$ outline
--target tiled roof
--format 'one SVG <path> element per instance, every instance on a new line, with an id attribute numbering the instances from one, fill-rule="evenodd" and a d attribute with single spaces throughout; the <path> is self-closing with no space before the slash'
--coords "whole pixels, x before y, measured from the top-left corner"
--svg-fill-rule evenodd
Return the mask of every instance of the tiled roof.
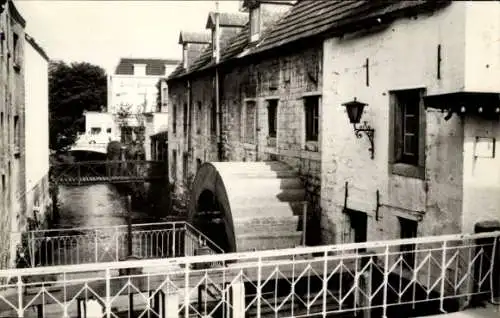
<path id="1" fill-rule="evenodd" d="M 247 23 L 249 18 L 248 14 L 242 13 L 231 13 L 219 12 L 219 25 L 223 27 L 243 27 Z M 211 29 L 215 24 L 215 12 L 209 12 L 209 14 L 206 26 L 207 29 Z"/>
<path id="2" fill-rule="evenodd" d="M 452 2 L 447 0 L 411 1 L 345 1 L 323 0 L 300 0 L 283 17 L 263 34 L 260 42 L 256 45 L 249 46 L 249 27 L 248 22 L 241 32 L 221 46 L 221 63 L 236 57 L 250 55 L 269 50 L 304 39 L 329 33 L 337 35 L 345 32 L 347 27 L 350 27 L 349 31 L 353 31 L 367 21 L 376 22 L 376 18 L 383 17 L 399 12 L 414 9 L 425 6 L 438 6 Z M 193 63 L 188 72 L 181 71 L 169 77 L 169 79 L 182 76 L 200 70 L 207 69 L 214 65 L 211 46 Z"/>
<path id="3" fill-rule="evenodd" d="M 418 7 L 432 2 L 436 3 L 440 1 L 343 1 L 321 0 L 302 0 L 295 5 L 272 29 L 252 51 L 254 53 L 270 49 L 302 39 L 314 36 L 346 26 L 349 24 L 360 24 L 367 20 L 404 10 Z"/>
<path id="4" fill-rule="evenodd" d="M 134 64 L 146 64 L 146 75 L 165 75 L 165 64 L 175 64 L 179 63 L 179 60 L 167 59 L 128 58 L 127 58 L 121 58 L 119 63 L 115 70 L 115 74 L 120 75 L 133 75 L 134 68 Z"/>
<path id="5" fill-rule="evenodd" d="M 205 31 L 201 32 L 195 32 L 181 31 L 179 37 L 179 44 L 188 43 L 194 43 L 207 44 L 211 42 L 211 36 L 210 32 Z"/>

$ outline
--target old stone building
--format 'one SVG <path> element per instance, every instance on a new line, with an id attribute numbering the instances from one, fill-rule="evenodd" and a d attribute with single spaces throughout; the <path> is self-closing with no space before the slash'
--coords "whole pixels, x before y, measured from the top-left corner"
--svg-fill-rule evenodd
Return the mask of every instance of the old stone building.
<path id="1" fill-rule="evenodd" d="M 24 226 L 26 219 L 25 213 L 26 209 L 25 192 L 26 188 L 25 169 L 25 136 L 24 79 L 24 73 L 25 21 L 12 1 L 3 1 L 3 11 L 0 15 L 0 146 L 0 237 L 1 253 L 0 266 L 4 267 L 13 261 L 16 242 L 12 241 L 10 236 L 12 232 L 19 232 Z"/>
<path id="2" fill-rule="evenodd" d="M 500 162 L 494 149 L 499 146 L 500 129 L 499 118 L 500 58 L 498 41 L 500 8 L 499 2 L 403 2 L 371 8 L 372 16 L 371 21 L 363 21 L 356 29 L 325 40 L 324 53 L 322 132 L 322 197 L 324 233 L 327 242 L 343 242 L 402 238 L 467 232 L 473 232 L 476 222 L 487 220 L 500 220 Z M 373 145 L 374 151 L 373 158 L 368 150 L 371 146 L 367 135 L 358 140 L 342 105 L 354 101 L 366 104 L 358 129 L 364 120 L 374 130 Z M 362 5 L 354 5 L 349 10 L 362 10 Z M 337 28 L 337 34 L 344 30 Z"/>
<path id="3" fill-rule="evenodd" d="M 320 220 L 322 242 L 335 243 L 411 237 L 473 231 L 474 221 L 499 218 L 499 165 L 494 150 L 498 143 L 498 80 L 496 35 L 499 3 L 480 4 L 465 2 L 433 1 L 381 3 L 314 1 L 244 1 L 249 21 L 242 26 L 236 35 L 209 47 L 189 66 L 180 65 L 168 80 L 170 100 L 174 109 L 169 122 L 169 155 L 170 175 L 178 194 L 190 187 L 190 181 L 204 162 L 278 161 L 286 163 L 301 175 L 307 189 L 310 217 Z M 226 28 L 211 13 L 207 27 L 211 29 L 215 44 Z M 481 14 L 490 17 L 484 25 L 477 26 L 473 23 Z M 222 178 L 228 167 L 214 163 Z M 248 182 L 247 192 L 251 197 L 251 183 L 242 177 L 242 183 Z M 207 167 L 201 174 L 212 174 Z M 475 212 L 477 206 L 483 207 L 480 212 Z M 197 198 L 197 192 L 188 199 Z"/>
<path id="4" fill-rule="evenodd" d="M 321 106 L 320 90 L 322 86 L 321 65 L 323 44 L 319 41 L 300 44 L 294 47 L 284 47 L 280 45 L 282 29 L 274 29 L 274 25 L 292 9 L 294 1 L 244 1 L 245 14 L 209 14 L 207 28 L 211 30 L 216 45 L 211 44 L 189 68 L 178 68 L 169 79 L 170 94 L 172 106 L 178 109 L 170 120 L 169 149 L 171 176 L 177 192 L 182 192 L 190 186 L 190 182 L 202 163 L 218 161 L 265 161 L 274 160 L 286 163 L 300 174 L 307 188 L 310 216 L 319 212 L 320 141 L 319 136 L 319 113 Z M 299 17 L 296 12 L 287 16 L 289 24 Z M 263 43 L 267 49 L 257 54 L 252 53 Z M 296 190 L 298 200 L 302 190 Z M 246 22 L 238 24 L 234 21 Z"/>

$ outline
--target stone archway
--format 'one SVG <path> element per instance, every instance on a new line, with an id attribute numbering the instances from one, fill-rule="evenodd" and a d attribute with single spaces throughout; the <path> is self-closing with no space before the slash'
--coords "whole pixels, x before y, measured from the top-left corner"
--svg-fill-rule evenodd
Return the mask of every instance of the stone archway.
<path id="1" fill-rule="evenodd" d="M 236 252 L 295 247 L 301 243 L 302 232 L 299 226 L 299 219 L 302 214 L 303 204 L 305 197 L 305 189 L 297 173 L 284 163 L 278 162 L 217 162 L 202 164 L 193 182 L 188 217 L 189 222 L 200 230 L 227 252 Z"/>

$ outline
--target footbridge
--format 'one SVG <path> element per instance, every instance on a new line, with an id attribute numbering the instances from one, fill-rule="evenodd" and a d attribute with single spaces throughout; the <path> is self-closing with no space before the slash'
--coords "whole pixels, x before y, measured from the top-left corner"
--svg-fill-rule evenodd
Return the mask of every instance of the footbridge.
<path id="1" fill-rule="evenodd" d="M 164 161 L 156 161 L 134 160 L 123 161 L 119 160 L 108 160 L 104 161 L 83 161 L 79 162 L 54 164 L 51 168 L 51 173 L 57 183 L 67 185 L 78 185 L 102 183 L 119 183 L 142 182 L 146 182 L 166 179 L 166 165 Z"/>

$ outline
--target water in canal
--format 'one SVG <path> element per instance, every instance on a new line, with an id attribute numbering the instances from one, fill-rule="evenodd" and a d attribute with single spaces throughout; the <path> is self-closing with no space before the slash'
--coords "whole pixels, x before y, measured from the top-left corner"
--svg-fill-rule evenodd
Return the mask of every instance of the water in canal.
<path id="1" fill-rule="evenodd" d="M 101 226 L 114 226 L 127 224 L 127 209 L 126 198 L 123 194 L 119 193 L 113 185 L 107 184 L 93 184 L 95 185 L 77 186 L 59 186 L 59 218 L 53 226 L 55 228 L 91 227 Z M 132 210 L 132 215 L 133 223 L 141 223 L 154 222 L 154 219 L 147 214 L 146 208 L 140 210 L 136 208 Z"/>
<path id="2" fill-rule="evenodd" d="M 46 265 L 61 265 L 117 261 L 130 257 L 129 242 L 131 242 L 132 256 L 143 258 L 158 258 L 171 256 L 172 250 L 169 246 L 181 244 L 183 242 L 175 240 L 172 244 L 172 235 L 181 234 L 172 230 L 172 225 L 159 222 L 158 218 L 149 215 L 147 206 L 132 209 L 132 217 L 133 231 L 132 240 L 128 241 L 127 222 L 128 224 L 127 197 L 110 184 L 97 184 L 82 186 L 60 186 L 58 198 L 59 216 L 54 221 L 50 230 L 44 232 L 43 236 L 37 238 L 39 255 L 39 260 Z"/>

